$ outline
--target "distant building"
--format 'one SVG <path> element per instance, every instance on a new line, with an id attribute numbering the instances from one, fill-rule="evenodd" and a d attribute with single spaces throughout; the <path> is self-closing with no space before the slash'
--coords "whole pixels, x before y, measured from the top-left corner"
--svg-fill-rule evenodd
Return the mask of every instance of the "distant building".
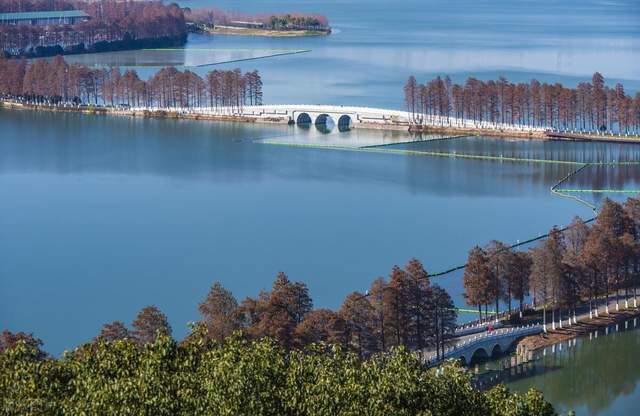
<path id="1" fill-rule="evenodd" d="M 230 21 L 228 26 L 247 28 L 260 29 L 264 27 L 264 23 L 255 21 Z"/>
<path id="2" fill-rule="evenodd" d="M 49 11 L 31 12 L 9 13 L 0 13 L 0 25 L 29 25 L 36 26 L 59 25 L 73 25 L 87 20 L 91 17 L 83 11 L 79 10 L 71 10 L 67 11 Z"/>

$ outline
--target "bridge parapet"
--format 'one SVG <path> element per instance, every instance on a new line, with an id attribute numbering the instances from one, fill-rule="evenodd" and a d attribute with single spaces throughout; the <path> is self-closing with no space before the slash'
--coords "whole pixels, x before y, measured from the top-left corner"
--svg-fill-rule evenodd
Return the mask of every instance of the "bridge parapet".
<path id="1" fill-rule="evenodd" d="M 466 363 L 470 363 L 477 351 L 482 350 L 490 357 L 492 351 L 498 346 L 502 352 L 506 350 L 518 339 L 525 336 L 532 335 L 542 332 L 542 326 L 538 324 L 533 324 L 525 326 L 504 328 L 489 332 L 469 338 L 453 346 L 446 348 L 444 352 L 444 358 L 438 359 L 436 354 L 434 353 L 427 357 L 425 361 L 427 365 L 433 365 L 443 360 L 454 358 L 464 358 Z"/>
<path id="2" fill-rule="evenodd" d="M 521 132 L 544 132 L 546 128 L 529 126 L 516 124 L 482 121 L 442 116 L 421 116 L 400 110 L 365 107 L 332 105 L 284 104 L 277 105 L 260 105 L 233 107 L 131 107 L 128 112 L 139 113 L 161 111 L 170 114 L 187 115 L 215 116 L 251 119 L 257 121 L 280 122 L 296 123 L 299 115 L 305 112 L 314 122 L 320 115 L 330 117 L 337 125 L 342 117 L 349 117 L 354 126 L 358 125 L 375 127 L 382 126 L 407 129 L 411 126 L 418 126 L 444 128 L 454 128 L 474 130 L 479 129 Z"/>
<path id="3" fill-rule="evenodd" d="M 486 322 L 477 324 L 460 326 L 455 329 L 454 334 L 455 337 L 459 337 L 473 334 L 487 331 L 490 326 L 494 329 L 498 329 L 504 327 L 504 325 L 501 321 L 497 322 Z"/>

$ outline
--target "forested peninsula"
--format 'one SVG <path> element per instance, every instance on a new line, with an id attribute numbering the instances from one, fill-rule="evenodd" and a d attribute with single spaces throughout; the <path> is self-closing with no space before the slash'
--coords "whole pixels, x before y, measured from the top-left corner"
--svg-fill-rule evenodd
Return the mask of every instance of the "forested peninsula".
<path id="1" fill-rule="evenodd" d="M 328 20 L 325 16 L 317 14 L 291 13 L 280 13 L 251 15 L 235 12 L 213 9 L 201 8 L 192 10 L 187 8 L 185 14 L 187 21 L 188 29 L 193 32 L 226 35 L 260 36 L 271 37 L 292 37 L 328 35 L 332 32 Z"/>
<path id="2" fill-rule="evenodd" d="M 174 3 L 164 4 L 160 1 L 129 1 L 107 0 L 92 1 L 80 0 L 62 0 L 53 2 L 45 0 L 20 1 L 16 0 L 0 1 L 0 51 L 6 57 L 37 57 L 148 48 L 175 47 L 184 45 L 187 40 L 186 22 L 182 9 Z M 83 12 L 87 16 L 79 21 L 70 22 L 60 17 L 65 15 L 58 13 L 70 11 Z M 24 19 L 14 24 L 2 24 L 2 21 Z"/>

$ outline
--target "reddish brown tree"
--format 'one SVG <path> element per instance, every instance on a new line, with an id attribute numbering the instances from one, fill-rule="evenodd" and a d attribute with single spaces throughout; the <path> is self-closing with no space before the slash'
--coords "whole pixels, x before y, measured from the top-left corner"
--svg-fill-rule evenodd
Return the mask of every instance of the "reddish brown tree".
<path id="1" fill-rule="evenodd" d="M 465 290 L 464 296 L 468 305 L 477 307 L 480 320 L 482 320 L 482 306 L 487 304 L 490 301 L 491 273 L 486 252 L 481 248 L 476 245 L 469 253 L 463 277 L 463 283 Z"/>
<path id="2" fill-rule="evenodd" d="M 384 295 L 387 285 L 383 277 L 379 277 L 373 281 L 368 292 L 368 300 L 373 310 L 372 332 L 377 342 L 376 350 L 382 351 L 386 351 L 387 347 L 386 338 L 386 324 L 385 313 L 387 309 L 385 306 L 385 295 Z"/>
<path id="3" fill-rule="evenodd" d="M 428 273 L 424 268 L 421 262 L 413 257 L 407 264 L 404 269 L 408 277 L 406 298 L 408 302 L 409 310 L 409 346 L 420 350 L 424 348 L 433 337 L 433 331 L 431 319 L 434 313 L 433 304 L 430 300 L 431 293 L 429 289 L 430 282 Z"/>
<path id="4" fill-rule="evenodd" d="M 137 342 L 142 345 L 153 343 L 156 339 L 158 335 L 162 335 L 171 336 L 172 331 L 167 318 L 156 306 L 150 305 L 142 309 L 137 316 L 132 325 L 133 329 L 130 333 Z"/>
<path id="5" fill-rule="evenodd" d="M 104 324 L 99 335 L 94 339 L 97 341 L 102 341 L 111 342 L 131 338 L 129 331 L 125 325 L 122 321 L 114 321 L 110 323 Z"/>
<path id="6" fill-rule="evenodd" d="M 367 300 L 364 295 L 358 292 L 353 292 L 347 296 L 338 313 L 345 322 L 347 327 L 346 333 L 348 341 L 348 345 L 362 356 L 366 356 L 377 351 L 377 343 L 375 337 L 373 324 L 375 319 L 375 310 Z"/>
<path id="7" fill-rule="evenodd" d="M 43 344 L 43 342 L 29 333 L 21 332 L 14 333 L 5 329 L 0 335 L 0 353 L 1 353 L 7 350 L 15 348 L 19 344 L 24 344 L 33 357 L 38 360 L 46 358 L 47 354 L 43 352 L 41 348 Z"/>
<path id="8" fill-rule="evenodd" d="M 298 347 L 304 347 L 314 343 L 318 343 L 322 342 L 339 346 L 346 350 L 349 346 L 350 338 L 348 323 L 337 313 L 327 309 L 312 310 L 299 325 L 297 325 L 294 335 L 295 339 L 295 345 Z"/>
<path id="9" fill-rule="evenodd" d="M 217 281 L 210 289 L 206 299 L 199 305 L 198 309 L 203 317 L 208 329 L 208 336 L 213 339 L 220 341 L 229 336 L 234 331 L 240 329 L 240 319 L 238 309 L 238 303 L 232 293 L 226 289 Z"/>
<path id="10" fill-rule="evenodd" d="M 407 296 L 410 283 L 406 272 L 398 266 L 394 266 L 391 272 L 389 282 L 386 286 L 383 293 L 385 324 L 385 334 L 387 337 L 385 343 L 387 347 L 404 345 L 408 345 L 410 338 L 409 326 L 411 315 L 409 301 Z"/>
<path id="11" fill-rule="evenodd" d="M 512 297 L 518 301 L 518 308 L 520 319 L 524 311 L 523 305 L 525 297 L 529 295 L 529 278 L 531 271 L 532 262 L 530 254 L 527 252 L 515 252 L 514 257 L 513 266 L 511 270 L 510 281 L 511 283 Z"/>

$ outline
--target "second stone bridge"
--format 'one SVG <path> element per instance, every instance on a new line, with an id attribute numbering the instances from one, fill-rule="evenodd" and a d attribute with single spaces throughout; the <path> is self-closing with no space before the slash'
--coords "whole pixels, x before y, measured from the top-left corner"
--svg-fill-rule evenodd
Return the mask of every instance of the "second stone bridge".
<path id="1" fill-rule="evenodd" d="M 504 353 L 511 348 L 515 341 L 525 336 L 537 334 L 543 331 L 542 325 L 536 324 L 527 326 L 503 328 L 481 334 L 469 336 L 462 339 L 456 344 L 445 349 L 444 356 L 438 359 L 434 351 L 427 352 L 427 356 L 425 361 L 427 365 L 435 365 L 442 361 L 449 359 L 460 359 L 463 363 L 467 365 L 478 359 L 484 359 Z"/>

